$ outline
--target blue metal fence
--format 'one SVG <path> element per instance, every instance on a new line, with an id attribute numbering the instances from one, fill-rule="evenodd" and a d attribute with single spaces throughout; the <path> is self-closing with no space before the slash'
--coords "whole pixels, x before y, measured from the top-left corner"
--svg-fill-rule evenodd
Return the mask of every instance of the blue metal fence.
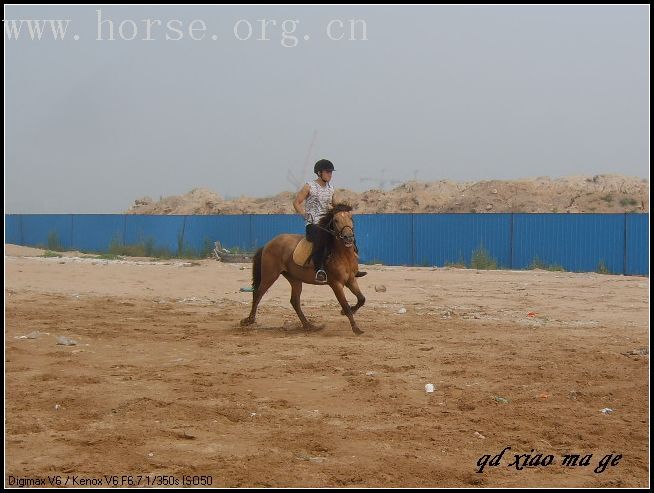
<path id="1" fill-rule="evenodd" d="M 21 244 L 30 246 L 37 245 L 42 245 L 51 248 L 60 247 L 68 249 L 73 247 L 72 237 L 73 231 L 73 215 L 67 214 L 39 215 L 27 215 L 21 215 Z M 92 230 L 89 234 L 96 234 Z"/>
<path id="2" fill-rule="evenodd" d="M 24 244 L 22 237 L 22 217 L 19 215 L 5 215 L 5 243 L 15 244 L 20 245 Z"/>
<path id="3" fill-rule="evenodd" d="M 568 271 L 599 271 L 631 275 L 649 275 L 649 214 L 365 214 L 355 216 L 355 229 L 362 263 L 378 262 L 390 265 L 424 265 L 471 264 L 474 253 L 482 251 L 501 268 L 525 269 L 534 266 L 559 266 Z M 260 215 L 182 216 L 73 214 L 5 215 L 5 242 L 23 245 L 101 252 L 107 252 L 112 244 L 132 245 L 145 243 L 153 251 L 165 251 L 172 255 L 205 251 L 218 239 L 225 247 L 252 250 L 262 246 L 276 235 L 283 233 L 304 233 L 304 224 L 299 216 L 282 214 Z"/>
<path id="4" fill-rule="evenodd" d="M 361 215 L 355 216 L 355 235 L 360 254 L 360 261 L 365 262 L 377 262 L 392 265 L 413 264 L 413 223 L 411 214 L 380 214 L 376 215 Z"/>
<path id="5" fill-rule="evenodd" d="M 613 273 L 623 273 L 625 252 L 624 238 L 625 230 L 625 214 L 514 214 L 513 268 L 524 269 L 535 263 L 546 266 L 557 265 L 568 271 L 601 271 L 605 269 Z"/>
<path id="6" fill-rule="evenodd" d="M 642 275 L 649 274 L 649 217 L 645 214 L 626 214 L 625 241 L 625 265 L 624 274 L 629 275 Z"/>
<path id="7" fill-rule="evenodd" d="M 470 265 L 474 253 L 478 252 L 491 258 L 502 268 L 511 268 L 510 244 L 511 220 L 511 214 L 416 214 L 414 218 L 415 222 L 415 260 L 411 264 L 424 265 L 434 265 L 461 264 Z"/>
<path id="8" fill-rule="evenodd" d="M 71 244 L 77 249 L 81 251 L 91 251 L 106 252 L 112 243 L 124 244 L 126 221 L 127 215 L 113 215 L 93 214 L 83 215 L 75 214 L 72 220 L 73 224 Z"/>

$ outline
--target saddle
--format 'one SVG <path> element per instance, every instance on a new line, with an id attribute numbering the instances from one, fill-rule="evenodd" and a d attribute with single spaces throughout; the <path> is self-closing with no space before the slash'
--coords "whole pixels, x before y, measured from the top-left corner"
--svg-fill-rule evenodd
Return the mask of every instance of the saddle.
<path id="1" fill-rule="evenodd" d="M 295 248 L 293 252 L 293 261 L 299 266 L 303 266 L 307 265 L 310 261 L 311 256 L 313 249 L 313 244 L 304 237 L 298 244 Z"/>
<path id="2" fill-rule="evenodd" d="M 292 257 L 295 264 L 302 267 L 311 264 L 311 256 L 313 249 L 313 243 L 309 242 L 306 238 L 303 238 L 297 245 L 294 250 Z M 364 271 L 360 271 L 355 274 L 355 277 L 362 277 L 368 273 Z M 355 254 L 357 257 L 358 259 L 358 254 Z"/>

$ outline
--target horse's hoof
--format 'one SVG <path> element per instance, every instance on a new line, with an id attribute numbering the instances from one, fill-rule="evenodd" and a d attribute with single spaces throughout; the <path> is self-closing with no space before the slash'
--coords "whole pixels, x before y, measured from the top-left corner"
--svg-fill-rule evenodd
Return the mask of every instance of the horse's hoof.
<path id="1" fill-rule="evenodd" d="M 354 326 L 353 331 L 355 335 L 360 335 L 364 333 L 365 332 L 361 330 L 357 327 L 355 327 Z"/>
<path id="2" fill-rule="evenodd" d="M 246 326 L 250 325 L 254 323 L 254 320 L 253 320 L 248 317 L 249 318 L 245 318 L 240 321 L 240 326 Z"/>

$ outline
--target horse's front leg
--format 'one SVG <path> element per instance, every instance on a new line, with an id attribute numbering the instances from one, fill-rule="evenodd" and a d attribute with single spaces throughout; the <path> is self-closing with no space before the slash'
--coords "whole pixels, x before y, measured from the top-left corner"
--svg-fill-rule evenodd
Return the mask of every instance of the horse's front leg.
<path id="1" fill-rule="evenodd" d="M 356 296 L 357 300 L 357 304 L 350 307 L 353 315 L 361 306 L 363 306 L 365 302 L 365 298 L 360 289 L 357 282 L 356 278 L 352 276 L 352 279 L 347 282 L 346 285 L 351 292 Z M 343 311 L 342 314 L 346 314 Z"/>
<path id="2" fill-rule="evenodd" d="M 352 309 L 349 304 L 347 300 L 344 291 L 344 287 L 342 283 L 336 282 L 330 282 L 330 286 L 331 286 L 335 294 L 337 299 L 341 305 L 343 312 L 348 318 L 351 324 L 352 329 L 355 334 L 359 335 L 363 333 L 358 327 L 354 319 Z"/>

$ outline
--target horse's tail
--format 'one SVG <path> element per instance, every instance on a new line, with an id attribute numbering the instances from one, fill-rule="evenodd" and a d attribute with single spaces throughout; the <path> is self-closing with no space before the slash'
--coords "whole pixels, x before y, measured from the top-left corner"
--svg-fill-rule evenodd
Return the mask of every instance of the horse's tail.
<path id="1" fill-rule="evenodd" d="M 261 270 L 262 256 L 263 248 L 259 248 L 256 252 L 253 258 L 252 277 L 252 282 L 253 294 L 256 294 L 257 291 L 261 282 Z"/>

